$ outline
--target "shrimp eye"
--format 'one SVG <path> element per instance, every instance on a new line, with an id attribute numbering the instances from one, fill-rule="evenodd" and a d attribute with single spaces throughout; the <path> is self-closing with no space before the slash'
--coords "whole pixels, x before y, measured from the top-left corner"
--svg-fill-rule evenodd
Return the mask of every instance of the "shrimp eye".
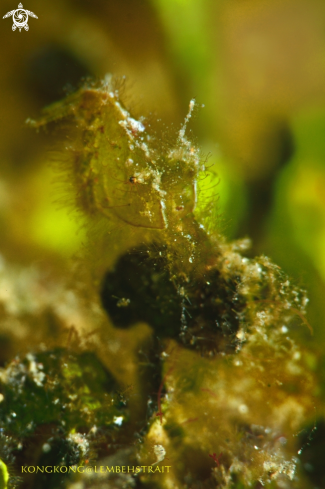
<path id="1" fill-rule="evenodd" d="M 135 176 L 131 176 L 129 179 L 129 182 L 133 184 L 136 183 L 137 183 L 137 178 Z"/>

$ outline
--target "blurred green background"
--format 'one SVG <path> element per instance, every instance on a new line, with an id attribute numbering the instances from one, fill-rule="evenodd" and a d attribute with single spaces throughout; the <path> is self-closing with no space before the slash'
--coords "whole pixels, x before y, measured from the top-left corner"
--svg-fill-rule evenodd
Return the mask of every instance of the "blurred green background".
<path id="1" fill-rule="evenodd" d="M 101 78 L 109 72 L 126 77 L 127 99 L 135 114 L 148 116 L 179 127 L 187 112 L 189 100 L 193 97 L 204 106 L 192 123 L 192 129 L 203 155 L 211 154 L 207 163 L 219 184 L 211 195 L 215 208 L 215 227 L 229 239 L 249 236 L 252 240 L 251 255 L 266 254 L 289 274 L 295 283 L 307 289 L 310 300 L 309 320 L 314 330 L 314 340 L 319 344 L 324 343 L 325 291 L 325 3 L 317 0 L 98 0 L 59 0 L 55 2 L 28 1 L 23 7 L 37 14 L 38 19 L 29 18 L 29 32 L 12 31 L 12 18 L 2 19 L 0 34 L 1 43 L 0 108 L 1 117 L 0 150 L 1 160 L 0 197 L 1 252 L 6 258 L 19 263 L 66 263 L 78 249 L 83 239 L 83 232 L 64 206 L 58 204 L 60 191 L 53 181 L 55 173 L 49 161 L 48 149 L 53 142 L 50 134 L 37 134 L 25 126 L 25 119 L 39 116 L 42 107 L 62 98 L 66 92 L 79 87 L 85 77 Z M 1 5 L 2 16 L 18 7 L 13 0 L 4 0 Z"/>

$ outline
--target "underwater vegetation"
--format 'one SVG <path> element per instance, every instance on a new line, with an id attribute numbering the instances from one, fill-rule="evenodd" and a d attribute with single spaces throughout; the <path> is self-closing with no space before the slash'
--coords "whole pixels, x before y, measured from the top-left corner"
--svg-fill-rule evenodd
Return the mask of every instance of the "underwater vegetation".
<path id="1" fill-rule="evenodd" d="M 312 452 L 322 441 L 315 435 L 323 430 L 323 390 L 320 374 L 322 358 L 301 341 L 299 332 L 303 327 L 312 335 L 312 329 L 306 318 L 307 297 L 305 291 L 294 285 L 281 269 L 264 256 L 252 259 L 245 256 L 250 240 L 227 243 L 217 230 L 216 209 L 217 182 L 209 168 L 209 162 L 192 140 L 188 127 L 198 104 L 192 99 L 183 125 L 177 130 L 162 128 L 149 118 L 134 115 L 123 101 L 124 90 L 118 80 L 108 77 L 100 84 L 90 83 L 44 110 L 40 119 L 27 121 L 31 127 L 54 134 L 56 148 L 51 155 L 62 185 L 62 204 L 73 211 L 87 239 L 68 278 L 61 277 L 60 294 L 50 293 L 45 306 L 28 307 L 31 298 L 25 290 L 14 308 L 10 296 L 3 300 L 4 314 L 29 325 L 40 323 L 52 330 L 52 345 L 39 338 L 39 347 L 14 358 L 0 372 L 0 438 L 1 476 L 0 487 L 89 489 L 126 488 L 296 488 L 321 487 L 324 477 L 319 459 Z M 79 331 L 71 324 L 78 311 L 86 324 L 84 331 Z M 33 277 L 25 282 L 37 292 L 40 279 Z M 57 306 L 65 303 L 66 315 Z"/>

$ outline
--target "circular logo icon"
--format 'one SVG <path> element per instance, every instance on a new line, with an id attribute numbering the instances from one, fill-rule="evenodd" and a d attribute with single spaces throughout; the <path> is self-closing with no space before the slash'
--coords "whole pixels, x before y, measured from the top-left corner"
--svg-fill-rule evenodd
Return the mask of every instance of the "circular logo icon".
<path id="1" fill-rule="evenodd" d="M 12 30 L 14 31 L 18 28 L 20 33 L 22 28 L 24 28 L 27 32 L 29 29 L 28 22 L 28 18 L 29 16 L 33 17 L 37 19 L 38 17 L 32 12 L 28 10 L 23 9 L 23 6 L 20 2 L 17 9 L 9 12 L 2 17 L 5 18 L 12 16 L 13 21 Z"/>

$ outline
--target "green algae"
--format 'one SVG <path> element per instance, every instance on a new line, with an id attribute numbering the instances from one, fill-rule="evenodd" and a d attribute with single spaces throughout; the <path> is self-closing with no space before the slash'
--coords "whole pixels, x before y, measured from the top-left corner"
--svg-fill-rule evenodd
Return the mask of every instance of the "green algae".
<path id="1" fill-rule="evenodd" d="M 8 485 L 9 476 L 8 469 L 4 462 L 1 459 L 0 461 L 0 489 L 7 489 Z"/>
<path id="2" fill-rule="evenodd" d="M 24 359 L 16 358 L 1 372 L 1 384 L 2 400 L 0 414 L 1 432 L 9 436 L 11 447 L 8 456 L 11 461 L 15 459 L 23 466 L 44 466 L 84 464 L 86 459 L 96 457 L 98 444 L 93 441 L 95 436 L 104 437 L 111 443 L 124 438 L 129 415 L 125 400 L 116 381 L 97 359 L 95 354 L 90 352 L 82 352 L 75 354 L 68 350 L 57 349 L 33 354 L 29 353 Z"/>

